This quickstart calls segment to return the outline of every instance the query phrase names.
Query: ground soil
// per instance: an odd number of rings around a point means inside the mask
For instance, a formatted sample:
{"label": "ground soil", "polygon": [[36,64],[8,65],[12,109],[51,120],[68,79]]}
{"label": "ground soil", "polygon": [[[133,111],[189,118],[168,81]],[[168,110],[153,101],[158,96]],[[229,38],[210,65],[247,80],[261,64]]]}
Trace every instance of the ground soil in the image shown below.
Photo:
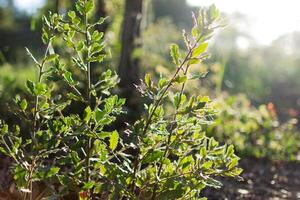
{"label": "ground soil", "polygon": [[223,188],[217,190],[215,189],[209,189],[204,192],[205,196],[210,200],[226,200],[224,199],[233,200],[279,200],[286,199],[293,200],[300,199],[300,163],[292,162],[279,162],[281,161],[273,162],[269,161],[265,159],[249,158],[245,158],[240,161],[240,165],[244,170],[241,176],[243,177],[244,181],[238,181],[230,179],[223,179]]}

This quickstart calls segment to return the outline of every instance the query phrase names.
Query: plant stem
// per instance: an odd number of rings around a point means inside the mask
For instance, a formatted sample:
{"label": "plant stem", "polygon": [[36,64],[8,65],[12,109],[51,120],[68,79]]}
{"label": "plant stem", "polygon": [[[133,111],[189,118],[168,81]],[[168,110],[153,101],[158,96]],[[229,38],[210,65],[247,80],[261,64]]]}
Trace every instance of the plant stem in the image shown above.
{"label": "plant stem", "polygon": [[30,174],[29,187],[31,193],[30,194],[30,198],[28,199],[33,200],[33,183],[32,179],[34,167],[33,165],[30,170]]}
{"label": "plant stem", "polygon": [[[178,111],[183,93],[186,83],[185,81],[182,85],[179,96],[179,101],[177,106],[176,104],[176,109],[172,122],[169,132],[170,132],[168,136],[168,137],[165,150],[159,161],[159,166],[158,173],[156,177],[159,178],[161,174],[164,161],[164,160],[168,155],[169,149],[170,149],[172,134],[173,136],[174,123],[178,114]],[[152,198],[150,199],[154,200],[156,197],[156,192],[158,187],[158,183],[156,181],[152,194]],[[192,48],[189,51],[186,58],[189,58],[194,49],[197,45],[199,41],[196,41]],[[184,75],[187,75],[190,65],[188,64],[185,69],[184,71]],[[199,40],[203,37],[201,36]]]}
{"label": "plant stem", "polygon": [[[36,134],[38,129],[37,125],[38,121],[37,117],[39,110],[38,112],[39,106],[38,107],[39,101],[39,95],[35,95],[35,107],[33,117],[34,117],[32,127],[33,130],[32,131],[31,138],[33,143],[37,145],[37,143]],[[44,68],[46,61],[47,56],[49,51],[50,45],[51,47],[51,42],[52,40],[50,39],[47,46],[42,63],[38,65],[39,68],[37,84],[42,82],[42,77],[44,72]],[[33,198],[33,183],[32,179],[35,166],[35,159],[36,161],[35,157],[31,163],[31,166],[29,172],[28,182],[28,186],[30,190],[29,199],[32,200]],[[27,195],[25,195],[25,198],[27,198]]]}
{"label": "plant stem", "polygon": [[[88,13],[85,12],[84,17],[85,33],[85,37],[87,48],[86,66],[87,70],[86,74],[87,80],[87,105],[91,107],[91,67],[89,59],[90,57],[90,42],[88,26]],[[92,138],[90,137],[89,136],[86,145],[86,154],[85,163],[86,167],[85,182],[89,182],[90,180],[90,156],[92,145]],[[90,126],[90,123],[87,125]]]}
{"label": "plant stem", "polygon": [[[173,76],[168,83],[166,87],[163,91],[161,95],[155,103],[154,108],[150,114],[146,121],[146,124],[143,130],[142,135],[145,135],[148,130],[150,125],[152,121],[152,117],[153,117],[156,110],[160,104],[162,100],[176,78],[180,71],[180,69],[181,71],[188,60],[189,60],[193,50],[198,42],[198,40],[191,49],[189,49],[188,53],[180,65],[177,69]],[[134,166],[133,179],[131,185],[131,191],[133,192],[134,190],[135,178],[137,171],[139,167],[139,157],[140,151],[138,148],[137,156],[135,157]]]}
{"label": "plant stem", "polygon": [[[34,116],[33,123],[33,135],[31,136],[34,143],[35,142],[36,142],[37,123],[38,106],[39,102],[39,95],[36,95],[35,98],[35,106],[34,113],[33,118]],[[50,39],[47,46],[42,63],[38,65],[39,70],[38,74],[38,78],[37,83],[41,83],[42,79],[45,62],[48,53],[51,45],[51,39]]]}
{"label": "plant stem", "polygon": [[[170,134],[168,136],[166,147],[164,153],[160,159],[159,163],[159,167],[157,177],[159,178],[161,174],[163,165],[165,159],[168,155],[168,152],[170,148],[171,140],[174,127],[174,123],[172,123],[170,130]],[[177,112],[180,105],[181,97],[182,97],[185,86],[185,81],[182,85],[180,92],[179,98],[179,102],[177,106],[176,104],[176,111],[175,113],[172,121],[175,122],[178,112]],[[156,196],[156,193],[158,185],[156,181],[153,191],[152,196],[152,200],[154,200]],[[186,75],[188,71],[189,66],[188,64],[184,72],[184,75]]]}

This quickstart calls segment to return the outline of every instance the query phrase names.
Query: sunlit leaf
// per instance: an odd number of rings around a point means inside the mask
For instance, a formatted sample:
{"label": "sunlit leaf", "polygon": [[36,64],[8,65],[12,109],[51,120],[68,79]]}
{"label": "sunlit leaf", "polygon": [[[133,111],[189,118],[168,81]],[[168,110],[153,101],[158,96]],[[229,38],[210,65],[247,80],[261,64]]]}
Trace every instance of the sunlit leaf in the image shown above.
{"label": "sunlit leaf", "polygon": [[109,144],[110,142],[109,146],[111,150],[115,150],[118,144],[119,139],[119,135],[117,131],[113,131],[109,139]]}
{"label": "sunlit leaf", "polygon": [[170,54],[173,60],[174,64],[179,65],[179,46],[176,44],[172,44],[170,48]]}
{"label": "sunlit leaf", "polygon": [[201,54],[205,52],[208,46],[208,43],[201,43],[200,45],[193,50],[192,54],[192,58],[196,58],[200,56]]}
{"label": "sunlit leaf", "polygon": [[90,107],[89,106],[85,108],[87,109],[84,110],[84,117],[83,117],[85,122],[88,123],[91,117],[92,111]]}

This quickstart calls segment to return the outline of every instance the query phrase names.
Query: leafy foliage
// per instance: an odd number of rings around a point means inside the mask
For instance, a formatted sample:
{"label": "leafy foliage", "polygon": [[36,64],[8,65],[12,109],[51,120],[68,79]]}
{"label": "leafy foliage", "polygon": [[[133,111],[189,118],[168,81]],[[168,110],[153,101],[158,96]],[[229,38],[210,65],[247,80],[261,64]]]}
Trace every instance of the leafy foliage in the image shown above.
{"label": "leafy foliage", "polygon": [[[128,137],[124,139],[111,125],[122,112],[122,106],[126,101],[111,93],[119,80],[113,71],[107,70],[103,72],[98,81],[94,82],[91,78],[91,63],[101,63],[105,58],[105,44],[102,33],[95,30],[105,19],[92,22],[91,14],[94,6],[92,0],[77,0],[76,11],[70,11],[65,15],[51,14],[43,18],[44,24],[42,38],[47,47],[43,58],[39,61],[28,49],[28,54],[33,60],[39,72],[36,80],[27,80],[26,85],[28,92],[32,97],[33,101],[17,96],[15,100],[16,106],[16,115],[26,122],[30,130],[18,126],[8,127],[6,123],[1,123],[1,152],[13,158],[15,162],[13,169],[14,178],[25,199],[33,199],[34,190],[33,183],[41,181],[47,185],[45,195],[54,199],[61,199],[67,194],[76,192],[80,199],[93,199],[97,197],[109,199],[170,199],[201,198],[201,190],[207,186],[219,188],[222,184],[215,178],[221,176],[238,177],[242,170],[238,166],[239,158],[235,155],[233,146],[221,145],[214,139],[206,136],[203,127],[214,120],[216,112],[210,99],[205,96],[189,96],[184,93],[186,84],[189,80],[187,74],[191,64],[198,63],[207,57],[207,42],[214,32],[219,14],[214,6],[200,10],[198,17],[194,16],[194,26],[190,36],[184,32],[187,53],[180,52],[176,44],[171,46],[171,53],[176,69],[171,79],[161,77],[157,83],[152,80],[150,75],[146,75],[144,81],[138,88],[150,103],[145,104],[145,114],[125,131]],[[54,41],[62,41],[65,45],[65,50],[69,53],[55,51]],[[65,112],[75,103],[80,104],[83,108],[82,112]],[[55,87],[69,87],[69,93],[60,93]],[[77,73],[85,74],[85,78],[78,78]],[[168,108],[169,101],[173,103],[173,108]]]}
{"label": "leafy foliage", "polygon": [[294,160],[299,159],[299,144],[300,138],[295,126],[297,122],[297,119],[292,119],[284,123],[280,123],[278,120],[275,106],[271,102],[267,105],[262,105],[257,108],[251,105],[248,99],[245,96],[240,95],[236,96],[223,97],[221,96],[216,100],[217,105],[220,109],[220,114],[215,121],[215,123],[208,126],[207,129],[208,134],[214,136],[220,140],[234,145],[241,154],[243,154],[258,157],[263,157],[275,160]]}

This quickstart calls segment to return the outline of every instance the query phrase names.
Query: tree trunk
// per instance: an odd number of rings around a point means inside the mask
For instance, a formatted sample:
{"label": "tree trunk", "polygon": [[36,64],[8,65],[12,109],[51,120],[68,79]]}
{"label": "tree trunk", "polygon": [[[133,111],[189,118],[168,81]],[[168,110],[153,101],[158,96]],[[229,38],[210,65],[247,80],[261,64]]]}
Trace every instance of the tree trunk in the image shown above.
{"label": "tree trunk", "polygon": [[54,5],[53,5],[56,13],[60,13],[60,1],[58,0],[54,0]]}
{"label": "tree trunk", "polygon": [[[95,13],[96,20],[97,20],[103,17],[107,17],[107,13],[105,7],[105,0],[98,0],[96,7],[96,15]],[[101,25],[97,27],[98,31],[105,33],[108,27],[108,22],[106,21]]]}
{"label": "tree trunk", "polygon": [[[95,5],[95,13],[94,17],[96,21],[103,17],[107,17],[106,6],[105,0],[97,0],[96,4]],[[101,67],[99,67],[99,63],[91,63],[91,80],[94,82],[96,82],[99,78],[100,73],[103,71]],[[99,32],[103,32],[105,36],[105,34],[106,32],[109,24],[106,20],[103,24],[96,26],[96,28]]]}
{"label": "tree trunk", "polygon": [[130,118],[129,120],[135,120],[138,115],[140,111],[139,100],[139,95],[134,85],[139,84],[140,74],[139,66],[140,62],[139,58],[133,56],[134,51],[137,47],[141,46],[140,38],[141,32],[141,25],[143,5],[143,0],[126,0],[125,10],[123,23],[122,42],[121,40],[122,45],[121,54],[118,69],[118,73],[120,77],[120,84],[121,94],[127,101],[126,106],[128,110]]}

